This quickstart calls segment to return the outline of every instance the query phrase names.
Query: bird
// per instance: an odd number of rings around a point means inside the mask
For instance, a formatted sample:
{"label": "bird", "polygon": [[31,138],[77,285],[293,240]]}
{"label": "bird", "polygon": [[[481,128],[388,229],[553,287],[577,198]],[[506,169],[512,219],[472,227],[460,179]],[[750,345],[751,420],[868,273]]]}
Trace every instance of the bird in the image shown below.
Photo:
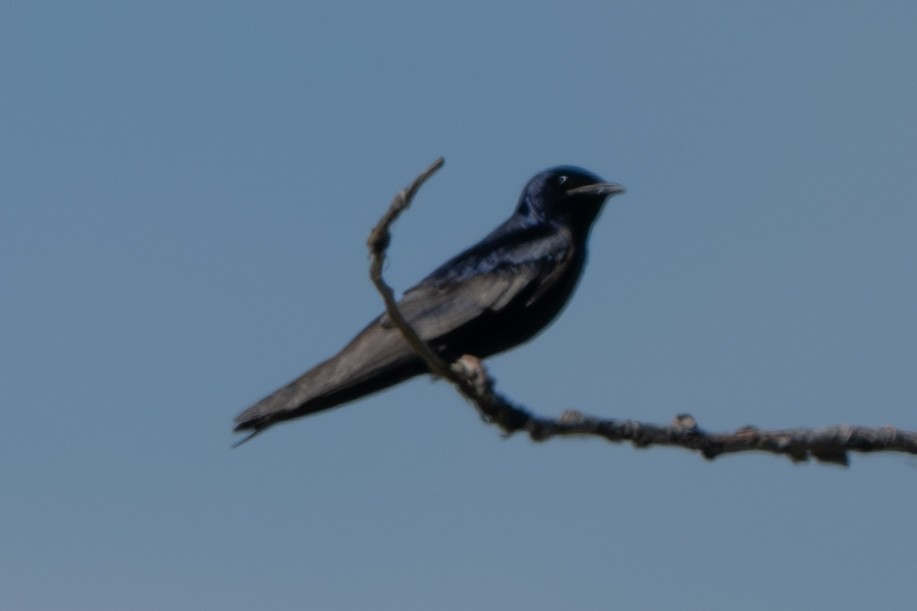
{"label": "bird", "polygon": [[[404,293],[397,306],[407,323],[447,363],[469,354],[482,359],[520,345],[536,336],[556,318],[571,298],[585,267],[589,234],[607,199],[626,190],[620,184],[604,181],[595,174],[575,166],[559,166],[538,173],[525,185],[512,215],[479,242],[450,259]],[[240,413],[235,420],[235,433],[249,433],[238,445],[278,423],[338,407],[430,371],[385,313],[373,320],[339,352]]]}

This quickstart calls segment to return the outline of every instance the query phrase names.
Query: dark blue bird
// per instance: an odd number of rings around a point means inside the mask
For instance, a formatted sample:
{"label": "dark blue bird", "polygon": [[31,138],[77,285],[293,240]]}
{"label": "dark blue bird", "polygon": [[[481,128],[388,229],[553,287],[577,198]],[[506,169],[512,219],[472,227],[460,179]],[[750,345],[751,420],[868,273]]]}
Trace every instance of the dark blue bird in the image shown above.
{"label": "dark blue bird", "polygon": [[[539,173],[528,182],[513,214],[483,240],[442,265],[404,295],[399,304],[401,313],[418,334],[449,363],[466,354],[482,358],[510,349],[534,337],[558,315],[571,296],[585,265],[588,234],[608,197],[625,191],[621,185],[606,182],[586,170],[564,165]],[[335,407],[427,372],[427,367],[383,314],[372,322],[338,353],[238,415],[235,430],[257,433],[273,424]]]}

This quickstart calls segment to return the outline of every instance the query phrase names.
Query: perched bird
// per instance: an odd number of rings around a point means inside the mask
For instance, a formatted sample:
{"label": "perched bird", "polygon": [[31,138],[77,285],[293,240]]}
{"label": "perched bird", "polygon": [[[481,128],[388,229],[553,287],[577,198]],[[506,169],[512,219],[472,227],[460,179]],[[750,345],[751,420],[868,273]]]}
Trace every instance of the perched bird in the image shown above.
{"label": "perched bird", "polygon": [[[534,337],[558,315],[571,296],[585,265],[588,234],[608,197],[625,191],[622,186],[605,181],[578,167],[564,166],[540,172],[526,184],[514,213],[484,239],[440,266],[402,296],[398,309],[417,334],[449,363],[466,354],[482,358],[510,349]],[[426,366],[384,314],[373,321],[337,354],[242,412],[236,419],[235,432],[251,431],[250,437],[277,423],[332,408],[386,388],[428,371]]]}

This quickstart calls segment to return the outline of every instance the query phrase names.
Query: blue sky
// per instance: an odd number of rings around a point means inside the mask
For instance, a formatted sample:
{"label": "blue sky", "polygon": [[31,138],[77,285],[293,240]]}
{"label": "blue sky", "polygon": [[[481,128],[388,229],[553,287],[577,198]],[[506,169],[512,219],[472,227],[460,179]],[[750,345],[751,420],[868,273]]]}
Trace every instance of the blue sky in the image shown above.
{"label": "blue sky", "polygon": [[534,342],[489,362],[503,392],[547,415],[572,407],[591,414],[662,422],[689,411],[708,429],[856,424],[917,429],[917,218],[913,182],[917,159],[917,6],[909,2],[700,2],[437,3],[395,1],[374,6],[336,2],[157,2],[5,3],[0,9],[0,283],[0,378],[6,415],[0,454],[0,601],[9,609],[530,609],[817,609],[902,607],[916,598],[917,461],[896,455],[855,456],[849,470],[750,455],[708,462],[686,452],[561,439],[536,446],[522,437],[504,440],[444,384],[421,379],[339,410],[279,427],[234,451],[231,420],[240,410],[334,352],[382,308],[366,276],[365,236],[393,195],[439,154],[448,160],[396,227],[387,278],[403,289],[506,218],[527,178],[552,164],[578,164],[629,188],[604,211],[593,233],[590,263],[577,294],[562,318]]}

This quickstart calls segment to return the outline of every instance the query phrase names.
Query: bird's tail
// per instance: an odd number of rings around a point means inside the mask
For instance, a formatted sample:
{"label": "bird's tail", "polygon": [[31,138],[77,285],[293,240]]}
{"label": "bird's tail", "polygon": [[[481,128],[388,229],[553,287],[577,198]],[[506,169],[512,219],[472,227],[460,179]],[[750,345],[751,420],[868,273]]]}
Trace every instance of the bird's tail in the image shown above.
{"label": "bird's tail", "polygon": [[242,412],[235,420],[235,432],[250,433],[233,447],[241,445],[274,424],[335,407],[388,387],[425,372],[426,368],[397,330],[381,324],[377,319],[365,329],[340,352]]}

